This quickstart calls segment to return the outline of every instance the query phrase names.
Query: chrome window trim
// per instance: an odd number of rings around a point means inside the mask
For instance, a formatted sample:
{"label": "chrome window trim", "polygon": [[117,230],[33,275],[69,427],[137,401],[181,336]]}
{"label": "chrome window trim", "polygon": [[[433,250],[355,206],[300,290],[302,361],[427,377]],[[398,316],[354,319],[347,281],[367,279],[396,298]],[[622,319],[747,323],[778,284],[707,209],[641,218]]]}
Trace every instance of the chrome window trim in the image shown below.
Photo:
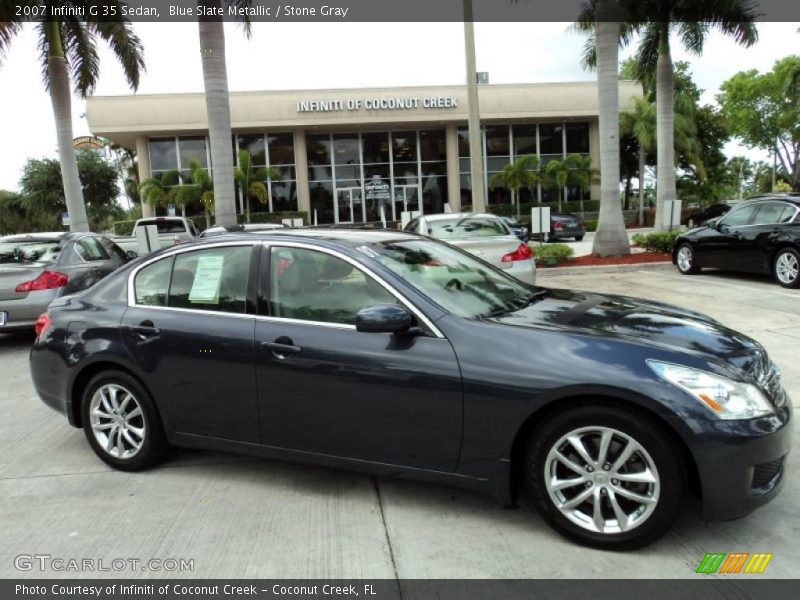
{"label": "chrome window trim", "polygon": [[785,205],[794,208],[795,212],[791,219],[785,223],[769,223],[738,225],[726,225],[729,227],[738,229],[752,227],[761,227],[773,225],[787,225],[793,223],[800,212],[800,207],[792,203],[779,199],[771,199],[767,200],[759,200],[743,204],[735,207],[718,219],[720,225],[725,225],[724,221],[726,217],[736,210],[749,206],[755,206],[756,210],[753,216],[755,217],[760,210],[760,205],[770,203],[776,203]]}
{"label": "chrome window trim", "polygon": [[222,248],[244,246],[254,247],[259,243],[255,241],[227,241],[210,244],[205,244],[198,246],[181,247],[177,245],[170,252],[151,258],[134,268],[128,276],[127,287],[128,296],[127,303],[129,307],[152,308],[200,313],[205,315],[212,314],[219,314],[231,316],[255,317],[257,315],[240,315],[237,313],[230,313],[219,311],[206,311],[198,309],[189,309],[174,307],[162,307],[136,303],[135,288],[135,279],[140,270],[150,265],[163,259],[167,259],[187,252],[203,250],[214,248]]}
{"label": "chrome window trim", "polygon": [[[274,241],[270,240],[262,242],[265,247],[293,247],[321,252],[334,256],[347,262],[372,278],[397,299],[408,309],[438,338],[445,337],[427,316],[417,307],[380,276],[367,266],[336,250],[302,242],[288,241]],[[274,317],[263,317],[274,320],[315,324],[331,324],[327,322],[307,321]],[[351,328],[355,330],[355,326],[346,324],[332,324]]]}
{"label": "chrome window trim", "polygon": [[350,324],[303,320],[263,315],[234,313],[227,312],[141,304],[136,302],[135,289],[135,279],[140,270],[156,262],[169,259],[183,253],[208,249],[247,246],[269,247],[273,246],[301,248],[330,254],[347,262],[370,276],[395,297],[419,319],[438,338],[446,338],[426,315],[392,286],[368,267],[338,251],[303,242],[272,240],[262,242],[249,240],[250,241],[230,241],[186,247],[177,247],[172,251],[147,260],[133,269],[129,275],[127,283],[128,307],[132,307],[166,311],[176,311],[190,314],[222,316],[260,320],[270,322],[294,323],[340,329],[355,330],[355,326]]}

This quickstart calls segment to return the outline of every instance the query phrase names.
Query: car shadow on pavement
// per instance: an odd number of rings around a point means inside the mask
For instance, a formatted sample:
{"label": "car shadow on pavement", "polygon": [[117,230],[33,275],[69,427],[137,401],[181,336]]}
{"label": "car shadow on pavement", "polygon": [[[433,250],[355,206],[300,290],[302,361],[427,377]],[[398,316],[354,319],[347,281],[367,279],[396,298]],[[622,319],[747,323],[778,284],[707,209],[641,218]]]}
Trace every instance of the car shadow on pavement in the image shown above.
{"label": "car shadow on pavement", "polygon": [[23,349],[32,345],[34,340],[33,330],[21,330],[4,333],[0,333],[0,352],[8,350],[18,350]]}

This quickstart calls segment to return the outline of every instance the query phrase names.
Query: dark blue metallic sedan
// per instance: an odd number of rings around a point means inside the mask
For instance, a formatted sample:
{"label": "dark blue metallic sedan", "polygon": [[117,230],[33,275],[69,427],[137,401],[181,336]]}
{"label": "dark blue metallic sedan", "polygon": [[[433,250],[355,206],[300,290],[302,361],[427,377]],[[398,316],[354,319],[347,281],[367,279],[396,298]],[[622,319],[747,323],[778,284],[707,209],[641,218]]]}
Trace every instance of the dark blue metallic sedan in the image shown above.
{"label": "dark blue metallic sedan", "polygon": [[630,298],[530,287],[456,247],[414,235],[388,231],[290,230],[256,234],[233,234],[173,247],[129,264],[85,292],[57,300],[40,319],[30,361],[34,384],[42,400],[82,428],[91,447],[104,462],[120,470],[141,470],[161,462],[176,447],[209,448],[444,482],[490,493],[510,504],[518,493],[531,500],[552,526],[575,541],[603,548],[630,549],[649,544],[669,528],[687,490],[701,497],[704,518],[712,520],[739,518],[774,497],[780,487],[789,446],[791,405],[780,383],[780,373],[758,343],[705,316],[665,305]]}

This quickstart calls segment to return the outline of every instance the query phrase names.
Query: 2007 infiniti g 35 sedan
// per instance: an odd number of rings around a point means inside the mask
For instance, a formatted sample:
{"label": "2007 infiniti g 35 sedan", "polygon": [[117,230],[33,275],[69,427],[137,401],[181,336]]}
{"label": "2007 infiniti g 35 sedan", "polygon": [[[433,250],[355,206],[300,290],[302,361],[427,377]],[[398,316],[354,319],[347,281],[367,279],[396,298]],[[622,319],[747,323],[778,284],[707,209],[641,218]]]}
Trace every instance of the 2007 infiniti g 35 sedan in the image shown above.
{"label": "2007 infiniti g 35 sedan", "polygon": [[628,549],[647,545],[666,531],[678,512],[685,491],[700,494],[704,519],[713,520],[739,518],[774,497],[780,488],[790,437],[790,405],[779,375],[761,345],[707,317],[675,307],[629,298],[528,286],[462,250],[428,238],[390,231],[291,230],[257,234],[234,234],[173,247],[128,264],[87,291],[57,300],[39,320],[30,360],[34,384],[41,398],[83,431],[97,456],[116,469],[135,471],[156,465],[175,447],[209,448],[439,481],[489,492],[509,504],[521,491],[556,530],[578,542],[603,548]]}

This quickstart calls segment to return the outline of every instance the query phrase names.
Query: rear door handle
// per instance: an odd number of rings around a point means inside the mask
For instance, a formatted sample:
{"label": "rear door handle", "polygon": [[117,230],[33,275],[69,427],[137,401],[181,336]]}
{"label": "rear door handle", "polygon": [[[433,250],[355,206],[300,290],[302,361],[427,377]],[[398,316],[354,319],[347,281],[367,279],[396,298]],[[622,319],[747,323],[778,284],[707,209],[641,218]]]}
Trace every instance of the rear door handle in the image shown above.
{"label": "rear door handle", "polygon": [[143,342],[149,341],[155,339],[160,336],[161,330],[158,328],[154,327],[152,321],[145,321],[140,324],[141,325],[128,327],[129,330],[134,333],[139,340]]}

